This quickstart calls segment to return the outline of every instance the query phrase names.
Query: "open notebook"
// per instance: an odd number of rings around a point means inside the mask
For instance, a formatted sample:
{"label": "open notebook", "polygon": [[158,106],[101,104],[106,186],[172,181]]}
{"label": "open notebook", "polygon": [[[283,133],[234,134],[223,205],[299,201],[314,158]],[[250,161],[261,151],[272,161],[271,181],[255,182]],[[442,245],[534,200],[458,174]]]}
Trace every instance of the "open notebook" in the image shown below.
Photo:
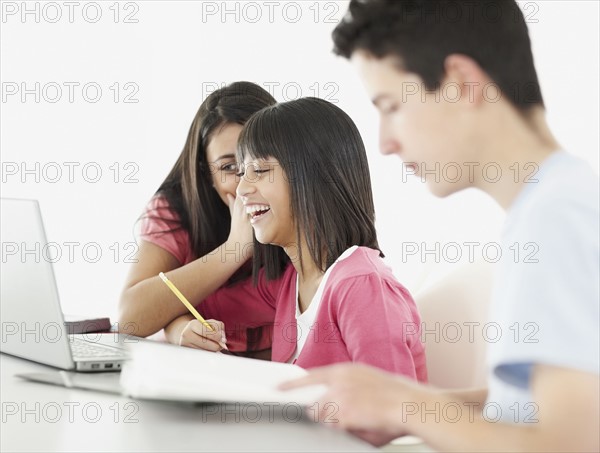
{"label": "open notebook", "polygon": [[276,389],[279,383],[305,375],[307,371],[295,365],[239,357],[148,341],[143,341],[128,345],[130,360],[123,365],[120,383],[123,394],[135,398],[180,401],[219,402],[250,402],[295,403],[303,405],[311,405],[323,395],[325,390],[325,386],[313,386],[284,392]]}

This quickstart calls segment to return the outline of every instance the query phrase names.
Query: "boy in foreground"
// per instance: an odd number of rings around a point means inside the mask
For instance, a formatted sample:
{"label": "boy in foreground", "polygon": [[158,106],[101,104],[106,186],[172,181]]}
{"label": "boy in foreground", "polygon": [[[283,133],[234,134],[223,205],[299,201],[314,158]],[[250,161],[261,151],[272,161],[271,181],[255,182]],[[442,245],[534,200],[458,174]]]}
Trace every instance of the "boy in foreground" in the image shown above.
{"label": "boy in foreground", "polygon": [[[472,186],[485,191],[508,212],[502,238],[503,258],[497,271],[489,318],[503,328],[498,342],[488,344],[488,388],[449,392],[414,383],[368,367],[346,364],[316,369],[306,377],[284,385],[288,388],[324,383],[329,386],[320,406],[331,416],[329,402],[337,404],[335,427],[346,429],[378,445],[405,434],[417,435],[437,451],[596,451],[600,450],[599,280],[600,270],[598,177],[584,162],[562,150],[547,126],[544,106],[523,14],[514,0],[476,1],[352,0],[346,17],[333,32],[336,53],[352,60],[381,118],[380,145],[382,153],[400,156],[405,170],[423,179],[434,194],[443,197]],[[525,326],[533,326],[525,342]],[[518,258],[513,252],[515,247],[523,252]],[[522,335],[514,336],[515,325]]]}

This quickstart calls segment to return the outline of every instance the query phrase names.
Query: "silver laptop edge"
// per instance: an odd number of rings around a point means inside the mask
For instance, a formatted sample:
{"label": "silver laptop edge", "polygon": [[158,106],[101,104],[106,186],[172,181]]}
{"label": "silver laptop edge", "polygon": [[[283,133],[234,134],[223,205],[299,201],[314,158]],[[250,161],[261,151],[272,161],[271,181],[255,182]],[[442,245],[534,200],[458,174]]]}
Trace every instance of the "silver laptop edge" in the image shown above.
{"label": "silver laptop edge", "polygon": [[[1,220],[0,235],[2,248],[1,269],[1,287],[0,307],[1,333],[0,352],[8,354],[66,370],[87,371],[119,371],[126,357],[125,351],[118,348],[118,344],[115,340],[115,347],[97,344],[87,336],[69,335],[65,325],[52,264],[52,257],[46,256],[48,251],[45,231],[38,202],[34,200],[0,198],[0,215]],[[84,340],[83,348],[94,351],[95,357],[80,357],[74,354],[72,347],[76,341],[80,346]],[[46,254],[39,251],[46,250]]]}

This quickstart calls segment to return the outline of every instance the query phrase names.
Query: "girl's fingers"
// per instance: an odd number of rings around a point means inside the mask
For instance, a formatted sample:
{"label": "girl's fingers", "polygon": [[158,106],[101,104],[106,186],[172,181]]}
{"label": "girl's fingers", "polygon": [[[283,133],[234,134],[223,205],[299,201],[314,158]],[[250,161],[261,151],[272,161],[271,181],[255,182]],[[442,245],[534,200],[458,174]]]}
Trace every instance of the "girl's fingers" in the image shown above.
{"label": "girl's fingers", "polygon": [[235,203],[236,198],[229,193],[226,194],[227,197],[230,214],[231,215],[233,216],[234,209]]}
{"label": "girl's fingers", "polygon": [[194,320],[189,323],[190,331],[190,335],[197,337],[193,342],[197,344],[200,341],[210,341],[216,343],[221,349],[228,349],[226,345],[226,337],[224,329],[224,325],[221,321],[209,320],[206,322],[211,326],[213,330],[210,329],[198,320]]}
{"label": "girl's fingers", "polygon": [[196,336],[195,338],[193,337],[186,339],[181,345],[197,349],[200,349],[212,352],[219,352],[222,348],[218,343],[208,339],[201,337],[200,338]]}

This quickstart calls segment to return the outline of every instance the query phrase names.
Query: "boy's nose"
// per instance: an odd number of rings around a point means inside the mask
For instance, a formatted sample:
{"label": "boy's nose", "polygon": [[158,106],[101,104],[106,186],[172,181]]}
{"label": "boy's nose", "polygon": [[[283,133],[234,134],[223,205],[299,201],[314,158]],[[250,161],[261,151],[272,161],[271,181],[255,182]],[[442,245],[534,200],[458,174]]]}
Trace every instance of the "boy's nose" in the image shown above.
{"label": "boy's nose", "polygon": [[380,152],[385,155],[399,153],[401,148],[399,141],[396,139],[389,129],[389,127],[384,126],[384,124],[380,123],[379,140]]}

